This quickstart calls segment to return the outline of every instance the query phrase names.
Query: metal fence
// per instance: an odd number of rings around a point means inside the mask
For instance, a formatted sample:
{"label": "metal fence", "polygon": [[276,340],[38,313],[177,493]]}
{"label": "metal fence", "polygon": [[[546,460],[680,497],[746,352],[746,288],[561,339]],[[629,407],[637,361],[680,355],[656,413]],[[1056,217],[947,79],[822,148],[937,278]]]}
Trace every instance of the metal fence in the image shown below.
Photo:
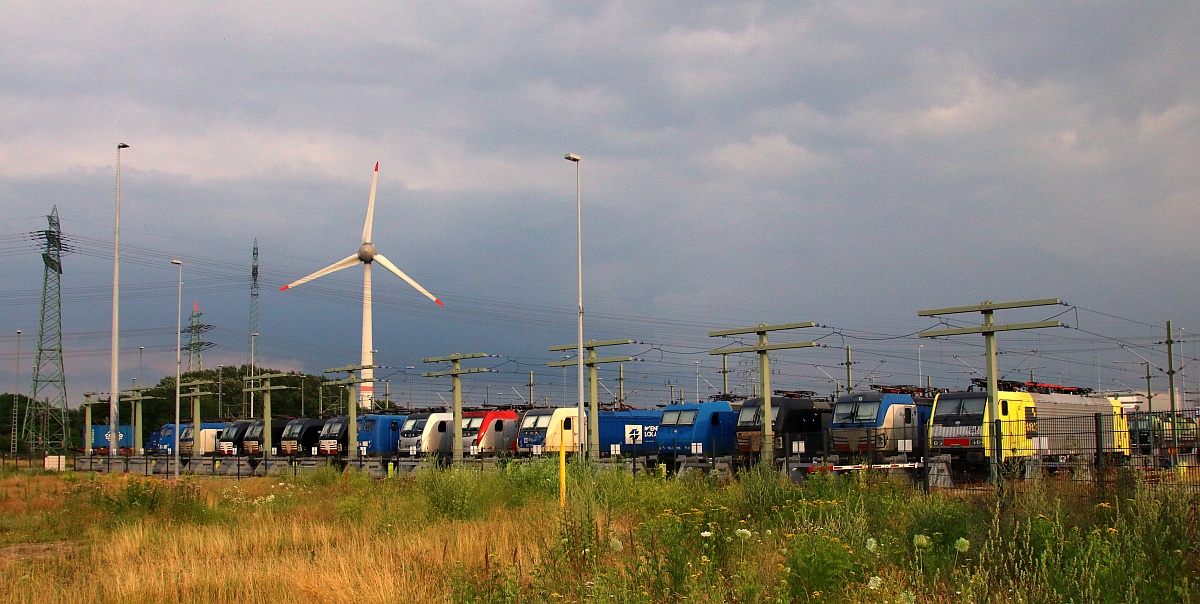
{"label": "metal fence", "polygon": [[[874,471],[888,474],[890,479],[905,477],[925,489],[993,489],[999,484],[1033,480],[1053,481],[1063,487],[1092,490],[1135,485],[1200,492],[1200,409],[1175,412],[1138,412],[991,422],[987,438],[931,439],[929,425],[775,434],[776,468],[798,482],[814,472],[831,473]],[[730,473],[760,462],[761,432],[742,432],[733,437],[711,437],[702,442],[681,438],[675,443],[661,437],[656,445],[624,446],[609,452],[606,460],[620,460],[636,471],[663,465],[668,473],[692,469]],[[180,468],[183,472],[241,477],[255,475],[314,471],[329,461],[321,458],[276,458],[263,469],[252,456],[228,459],[202,458]],[[168,458],[116,458],[79,456],[66,459],[66,467],[81,470],[166,475],[174,468]],[[357,462],[361,469],[383,476],[411,468],[401,460],[372,458]],[[42,466],[41,458],[0,458],[4,465]],[[961,447],[950,446],[949,440],[965,441]],[[993,463],[998,458],[996,479],[992,477]],[[981,437],[984,431],[975,426],[972,433]]]}
{"label": "metal fence", "polygon": [[[795,478],[797,472],[843,472],[875,469],[910,476],[915,483],[929,489],[989,489],[1006,482],[1035,480],[1054,481],[1067,490],[1140,486],[1200,491],[1200,410],[1187,410],[1176,412],[1139,412],[992,422],[984,439],[961,438],[961,447],[951,446],[946,438],[935,447],[927,426],[886,429],[829,430],[822,434],[783,434],[780,467]],[[995,478],[991,466],[998,459]]]}

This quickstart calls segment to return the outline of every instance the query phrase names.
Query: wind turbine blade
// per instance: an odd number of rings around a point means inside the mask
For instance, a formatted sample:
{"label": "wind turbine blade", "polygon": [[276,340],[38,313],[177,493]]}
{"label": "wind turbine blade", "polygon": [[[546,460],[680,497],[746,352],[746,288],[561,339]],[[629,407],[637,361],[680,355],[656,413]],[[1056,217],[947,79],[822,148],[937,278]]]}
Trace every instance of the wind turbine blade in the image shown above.
{"label": "wind turbine blade", "polygon": [[362,239],[363,244],[371,242],[373,227],[373,218],[379,167],[378,161],[375,167],[369,199],[368,208]]}
{"label": "wind turbine blade", "polygon": [[358,264],[360,260],[357,253],[342,260],[315,272],[307,276],[281,287],[280,292],[315,279],[330,273]]}
{"label": "wind turbine blade", "polygon": [[381,254],[377,253],[374,257],[373,261],[378,262],[390,271],[401,278],[424,295],[441,306],[445,306],[442,302],[398,268],[389,260]]}

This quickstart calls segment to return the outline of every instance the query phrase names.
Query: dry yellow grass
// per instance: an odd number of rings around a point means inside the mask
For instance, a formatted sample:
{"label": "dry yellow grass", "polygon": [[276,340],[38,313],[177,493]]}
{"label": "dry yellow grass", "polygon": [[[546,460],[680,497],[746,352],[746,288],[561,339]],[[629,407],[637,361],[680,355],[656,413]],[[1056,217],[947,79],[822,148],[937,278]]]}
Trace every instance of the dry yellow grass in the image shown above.
{"label": "dry yellow grass", "polygon": [[[61,546],[20,556],[0,554],[0,601],[37,603],[90,602],[192,602],[210,604],[253,602],[318,602],[325,604],[384,602],[444,602],[451,577],[483,571],[484,565],[503,564],[528,570],[538,564],[539,545],[554,534],[556,506],[538,499],[517,511],[495,508],[487,519],[427,522],[420,510],[410,508],[390,516],[372,514],[357,523],[336,518],[328,511],[342,486],[336,486],[305,496],[304,505],[280,510],[251,505],[227,522],[204,524],[168,522],[153,516],[107,528],[93,527],[78,537],[79,547]],[[207,480],[201,485],[210,504],[220,500],[253,500],[271,495],[276,482],[256,479],[232,485],[227,481]],[[11,494],[41,488],[43,493],[63,495],[48,485],[59,479],[51,477],[43,483],[6,486]],[[119,488],[123,480],[112,477],[110,488]]]}

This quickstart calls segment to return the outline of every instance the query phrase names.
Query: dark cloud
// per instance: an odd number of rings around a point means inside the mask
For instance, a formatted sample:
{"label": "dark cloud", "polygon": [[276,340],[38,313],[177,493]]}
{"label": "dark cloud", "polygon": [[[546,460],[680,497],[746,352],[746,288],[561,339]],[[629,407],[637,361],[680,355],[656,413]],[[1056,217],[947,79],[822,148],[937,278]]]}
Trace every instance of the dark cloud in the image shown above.
{"label": "dark cloud", "polygon": [[[241,363],[245,356],[249,249],[256,237],[262,248],[263,355],[281,365],[313,371],[354,361],[357,355],[359,268],[281,294],[276,287],[352,253],[358,243],[374,161],[382,162],[375,237],[379,249],[448,304],[437,309],[397,279],[376,271],[376,343],[385,364],[407,366],[426,356],[476,349],[507,356],[499,381],[521,382],[532,368],[547,382],[562,382],[545,347],[575,339],[575,175],[563,152],[582,154],[588,336],[649,341],[634,371],[646,389],[689,381],[694,359],[712,369],[707,328],[814,319],[830,326],[819,337],[890,357],[900,381],[913,381],[916,341],[844,340],[848,331],[903,335],[931,325],[914,317],[918,308],[1051,296],[1154,326],[1169,318],[1195,326],[1200,183],[1200,77],[1195,3],[966,4],[946,3],[557,4],[525,2],[369,6],[333,11],[312,4],[288,7],[19,7],[0,26],[0,126],[8,143],[0,152],[0,223],[8,237],[0,265],[11,288],[0,330],[32,329],[41,277],[36,252],[13,237],[36,228],[51,205],[58,204],[65,229],[84,244],[64,275],[64,328],[74,336],[80,388],[104,389],[114,144],[129,141],[123,181],[126,326],[164,328],[140,337],[157,351],[173,351],[174,274],[166,259],[184,257],[186,299],[199,298],[217,344],[205,362]],[[1009,339],[1015,350],[1059,346],[1070,351],[1041,362],[1078,378],[1093,355],[1119,355],[1108,342],[1079,345],[1042,335]],[[827,384],[810,362],[836,368],[837,349],[784,354],[784,386]],[[1145,324],[1118,321],[1095,328],[1111,337],[1151,337]],[[953,350],[925,359],[947,383],[958,379]],[[968,343],[938,347],[978,354]]]}

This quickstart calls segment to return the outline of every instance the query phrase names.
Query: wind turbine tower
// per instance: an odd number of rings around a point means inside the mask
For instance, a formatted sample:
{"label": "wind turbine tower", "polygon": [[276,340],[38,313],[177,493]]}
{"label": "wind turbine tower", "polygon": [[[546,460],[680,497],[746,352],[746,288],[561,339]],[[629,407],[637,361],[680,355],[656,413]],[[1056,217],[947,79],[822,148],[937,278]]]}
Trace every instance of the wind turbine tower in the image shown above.
{"label": "wind turbine tower", "polygon": [[438,305],[443,306],[442,302],[402,271],[382,254],[378,253],[372,241],[373,218],[379,167],[377,161],[374,171],[361,245],[355,253],[348,257],[280,288],[283,291],[339,270],[362,263],[363,269],[362,328],[361,345],[361,382],[358,386],[357,404],[359,409],[371,409],[374,405],[372,299],[372,281],[371,270],[372,264],[377,263],[402,279]]}
{"label": "wind turbine tower", "polygon": [[24,422],[24,436],[30,451],[39,450],[56,453],[65,453],[70,446],[67,412],[67,401],[62,346],[60,278],[62,273],[61,255],[70,250],[64,243],[56,206],[48,217],[48,229],[33,233],[32,237],[43,244],[44,278],[38,344],[29,399]]}

